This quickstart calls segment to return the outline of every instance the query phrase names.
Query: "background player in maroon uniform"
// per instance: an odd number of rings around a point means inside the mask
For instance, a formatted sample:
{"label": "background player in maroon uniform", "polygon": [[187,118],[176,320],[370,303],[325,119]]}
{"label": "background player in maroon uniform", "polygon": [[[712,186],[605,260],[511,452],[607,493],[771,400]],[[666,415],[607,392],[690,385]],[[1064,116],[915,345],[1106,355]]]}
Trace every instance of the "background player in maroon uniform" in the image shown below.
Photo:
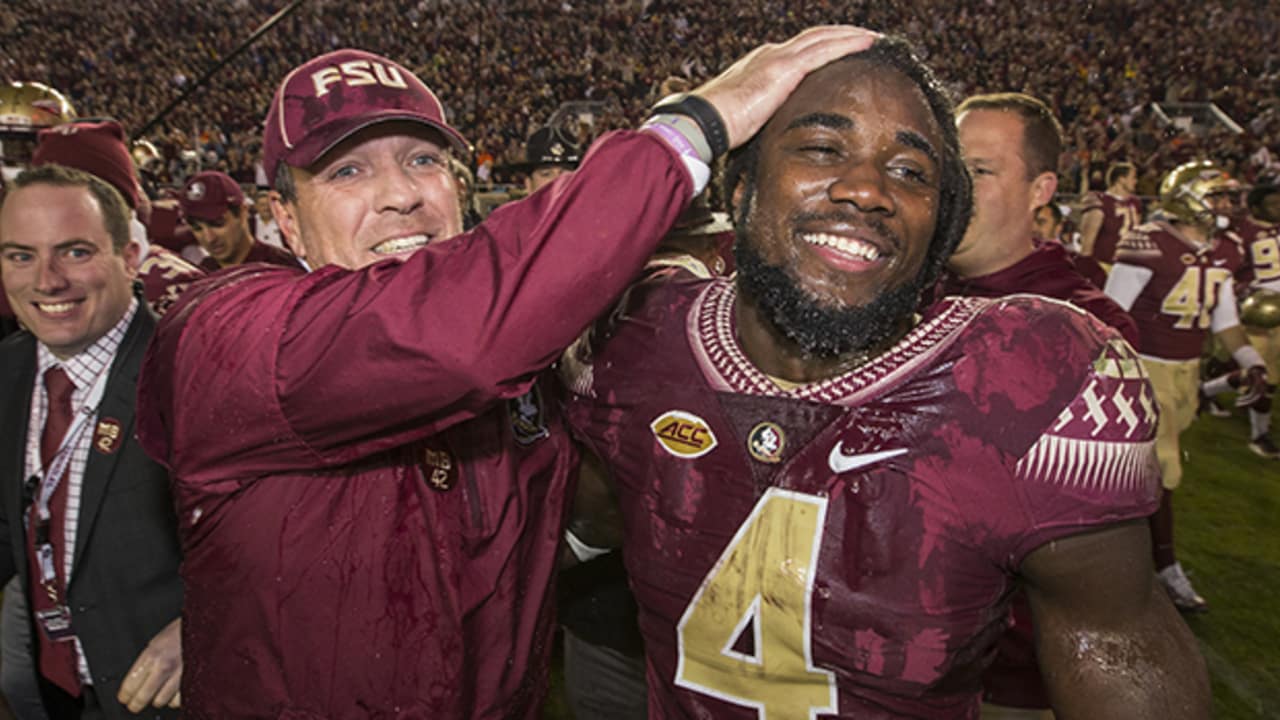
{"label": "background player in maroon uniform", "polygon": [[1093,191],[1084,195],[1080,209],[1080,248],[1075,263],[1085,277],[1098,287],[1105,285],[1107,275],[1114,260],[1116,247],[1125,232],[1143,222],[1143,209],[1141,199],[1135,195],[1138,178],[1136,167],[1127,161],[1110,164],[1105,175],[1107,187],[1106,191]]}
{"label": "background player in maroon uniform", "polygon": [[[1236,275],[1236,287],[1242,298],[1258,291],[1280,292],[1280,187],[1264,183],[1254,187],[1248,194],[1248,215],[1235,220],[1226,234],[1242,248],[1244,262]],[[1210,403],[1217,394],[1246,388],[1237,398],[1237,404],[1247,408],[1250,421],[1250,436],[1248,447],[1259,456],[1272,459],[1280,458],[1280,451],[1270,434],[1272,403],[1275,387],[1271,382],[1260,383],[1239,369],[1202,383],[1201,390]],[[1280,328],[1250,327],[1246,322],[1244,326],[1250,343],[1262,356],[1269,382],[1280,377]]]}
{"label": "background player in maroon uniform", "polygon": [[289,251],[258,241],[250,228],[250,207],[240,187],[230,176],[218,171],[203,171],[189,178],[178,197],[183,216],[201,246],[209,255],[201,266],[209,272],[246,263],[262,262],[291,267],[299,267],[298,260]]}
{"label": "background player in maroon uniform", "polygon": [[1092,258],[1106,269],[1114,262],[1116,247],[1125,232],[1141,223],[1143,216],[1142,200],[1135,195],[1138,180],[1137,169],[1132,163],[1118,162],[1110,164],[1106,173],[1106,190],[1090,192],[1085,197],[1080,212],[1081,256]]}
{"label": "background player in maroon uniform", "polygon": [[[1134,344],[1139,340],[1135,323],[1116,303],[1082,276],[1061,244],[1040,240],[1033,228],[1036,215],[1047,208],[1057,186],[1056,160],[1061,151],[1062,137],[1060,125],[1049,107],[1037,98],[1017,92],[968,97],[957,109],[958,136],[973,183],[974,216],[956,254],[952,255],[944,288],[947,295],[999,297],[1021,293],[1034,293],[1071,303],[1093,314]],[[1035,659],[1034,630],[1030,608],[1023,593],[1017,592],[1012,607],[1013,626],[1001,637],[997,658],[984,677],[984,699],[1002,709],[986,708],[983,716],[1017,717],[1014,707],[1033,717],[1050,705]]]}
{"label": "background player in maroon uniform", "polygon": [[952,299],[934,306],[917,322],[913,312],[968,224],[969,194],[949,105],[928,72],[899,44],[882,41],[865,54],[840,60],[810,75],[729,167],[739,233],[737,279],[641,284],[597,331],[589,366],[572,378],[571,421],[607,465],[622,507],[627,567],[639,602],[649,668],[651,716],[665,718],[972,718],[977,712],[981,672],[1005,623],[1008,596],[1020,576],[1031,598],[1051,700],[1064,717],[1204,716],[1208,711],[1208,684],[1193,638],[1153,579],[1145,522],[1157,499],[1149,389],[1126,342],[1082,311],[1036,298]]}
{"label": "background player in maroon uniform", "polygon": [[1104,290],[1137,321],[1140,337],[1138,348],[1161,409],[1157,445],[1164,489],[1161,506],[1152,523],[1156,569],[1178,608],[1192,612],[1207,609],[1207,603],[1194,589],[1174,554],[1172,492],[1181,483],[1182,471],[1178,437],[1194,419],[1198,407],[1201,353],[1210,329],[1255,382],[1266,382],[1262,359],[1249,342],[1238,320],[1233,278],[1242,263],[1239,246],[1219,232],[1220,218],[1209,198],[1226,187],[1227,175],[1210,162],[1185,163],[1169,173],[1161,183],[1160,206],[1169,219],[1140,225],[1123,238]]}
{"label": "background player in maroon uniform", "polygon": [[459,190],[449,159],[469,146],[445,121],[441,102],[409,69],[365,51],[343,50],[313,58],[284,77],[270,108],[264,140],[265,170],[274,180],[273,210],[288,244],[315,272],[259,265],[232,269],[191,289],[165,318],[150,349],[139,391],[140,437],[150,452],[173,467],[184,548],[184,712],[187,717],[339,717],[528,718],[536,716],[545,687],[552,617],[550,594],[574,454],[550,403],[534,383],[542,371],[625,286],[706,179],[713,156],[749,138],[811,68],[870,44],[870,32],[826,26],[759,50],[699,89],[699,97],[654,118],[640,131],[612,133],[596,142],[578,170],[528,199],[499,208],[477,229],[463,234]]}

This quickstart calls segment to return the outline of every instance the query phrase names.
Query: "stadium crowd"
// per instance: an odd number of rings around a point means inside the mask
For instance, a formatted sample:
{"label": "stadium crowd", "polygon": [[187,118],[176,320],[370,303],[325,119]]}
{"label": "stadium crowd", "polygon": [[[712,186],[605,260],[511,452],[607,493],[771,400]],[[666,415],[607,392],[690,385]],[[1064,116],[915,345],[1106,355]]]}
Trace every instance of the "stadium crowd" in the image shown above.
{"label": "stadium crowd", "polygon": [[[710,0],[610,0],[594,2],[442,0],[346,2],[319,0],[303,4],[144,135],[162,150],[172,183],[183,180],[182,150],[198,150],[206,168],[220,168],[242,182],[253,182],[262,120],[275,79],[310,56],[347,46],[374,49],[413,68],[444,100],[452,121],[476,145],[478,165],[496,168],[519,160],[525,139],[564,103],[585,100],[599,103],[588,136],[641,119],[661,79],[675,75],[700,81],[759,43],[780,40],[811,24],[838,22],[862,24],[902,35],[917,47],[957,98],[988,90],[1021,90],[1047,99],[1064,124],[1068,141],[1060,165],[1065,192],[1099,189],[1108,162],[1133,158],[1140,166],[1139,193],[1151,196],[1161,174],[1184,160],[1208,155],[1246,182],[1280,170],[1280,15],[1268,3],[1218,0],[1190,5],[1153,0],[1101,0],[1068,10],[1056,2],[1000,3],[978,0],[877,3],[854,0],[762,0],[732,4]],[[17,0],[0,11],[0,79],[42,81],[68,94],[82,116],[113,116],[135,133],[285,3],[278,0],[142,0],[125,4],[86,4],[72,0]],[[1148,107],[1152,101],[1213,101],[1245,131],[1200,137],[1161,125]]]}

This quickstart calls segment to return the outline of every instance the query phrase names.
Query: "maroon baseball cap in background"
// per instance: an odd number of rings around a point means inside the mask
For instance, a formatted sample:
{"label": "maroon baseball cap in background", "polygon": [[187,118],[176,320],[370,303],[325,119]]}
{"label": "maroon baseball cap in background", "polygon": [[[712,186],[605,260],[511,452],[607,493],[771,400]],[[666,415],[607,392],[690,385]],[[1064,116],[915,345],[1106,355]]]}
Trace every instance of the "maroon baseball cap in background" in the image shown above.
{"label": "maroon baseball cap in background", "polygon": [[302,168],[308,167],[348,136],[373,124],[394,120],[416,121],[439,130],[460,154],[468,157],[472,149],[464,137],[445,122],[443,107],[437,97],[423,82],[404,67],[383,57],[362,50],[344,49],[316,57],[291,71],[276,91],[265,123],[262,159],[267,177],[273,181],[280,163]]}
{"label": "maroon baseball cap in background", "polygon": [[186,182],[178,199],[184,218],[208,222],[214,222],[222,218],[225,211],[245,205],[245,197],[239,185],[228,175],[215,171],[204,171],[194,175]]}
{"label": "maroon baseball cap in background", "polygon": [[114,120],[70,122],[40,131],[31,162],[33,167],[50,164],[56,164],[86,172],[107,182],[117,189],[131,209],[138,210],[140,190],[131,155],[125,143],[125,135],[122,126]]}

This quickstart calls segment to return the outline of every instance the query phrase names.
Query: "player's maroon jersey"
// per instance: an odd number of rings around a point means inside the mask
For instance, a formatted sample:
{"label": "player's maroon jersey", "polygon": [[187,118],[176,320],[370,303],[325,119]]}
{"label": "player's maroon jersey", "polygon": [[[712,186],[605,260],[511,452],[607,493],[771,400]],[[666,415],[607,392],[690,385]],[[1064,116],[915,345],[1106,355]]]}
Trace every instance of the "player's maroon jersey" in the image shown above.
{"label": "player's maroon jersey", "polygon": [[205,272],[166,248],[156,245],[152,245],[140,266],[138,275],[143,287],[143,294],[147,303],[157,315],[162,315],[171,307],[188,285],[205,276]]}
{"label": "player's maroon jersey", "polygon": [[1239,246],[1222,234],[1214,235],[1209,243],[1200,246],[1187,238],[1173,226],[1162,220],[1139,226],[1128,234],[1117,249],[1116,263],[1141,267],[1150,270],[1152,275],[1128,311],[1139,327],[1140,339],[1138,350],[1143,355],[1170,360],[1188,360],[1200,357],[1206,337],[1210,330],[1212,314],[1219,300],[1223,284],[1230,282],[1243,261]]}
{"label": "player's maroon jersey", "polygon": [[[1087,311],[1118,332],[1136,348],[1138,341],[1137,326],[1129,315],[1114,301],[1083,276],[1065,248],[1056,243],[1040,242],[1032,253],[1010,267],[987,275],[962,279],[948,274],[945,285],[945,294],[995,298],[1022,293],[1033,293],[1068,302]],[[999,640],[997,656],[983,678],[984,700],[998,705],[1027,708],[1048,708],[1049,702],[1039,669],[1035,649],[1034,629],[1029,603],[1024,593],[1018,591],[1012,599],[1012,625]]]}
{"label": "player's maroon jersey", "polygon": [[1269,224],[1250,218],[1244,218],[1233,223],[1233,228],[1226,233],[1242,248],[1243,262],[1235,277],[1241,285],[1262,287],[1280,292],[1280,224]]}
{"label": "player's maroon jersey", "polygon": [[1121,198],[1105,191],[1095,191],[1087,194],[1081,207],[1081,216],[1090,212],[1102,212],[1102,222],[1096,237],[1092,256],[1097,262],[1110,263],[1114,261],[1117,246],[1124,234],[1141,223],[1143,210],[1141,200],[1136,196]]}
{"label": "player's maroon jersey", "polygon": [[653,283],[633,288],[624,307],[597,331],[590,361],[571,381],[570,423],[610,468],[626,525],[624,556],[641,611],[654,718],[977,718],[979,678],[1006,623],[1012,581],[1027,554],[1048,541],[1154,511],[1159,480],[1152,442],[1155,418],[1152,394],[1129,345],[1082,310],[1029,295],[1002,299],[950,298],[934,305],[916,328],[883,355],[848,374],[786,391],[750,363],[736,339],[733,284],[728,280]]}

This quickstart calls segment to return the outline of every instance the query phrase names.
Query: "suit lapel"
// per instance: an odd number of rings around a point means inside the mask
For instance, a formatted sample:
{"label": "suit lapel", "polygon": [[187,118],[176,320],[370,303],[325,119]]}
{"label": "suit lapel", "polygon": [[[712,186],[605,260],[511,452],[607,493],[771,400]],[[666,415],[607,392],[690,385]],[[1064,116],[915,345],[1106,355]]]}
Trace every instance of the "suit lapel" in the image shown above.
{"label": "suit lapel", "polygon": [[74,582],[103,501],[113,477],[122,448],[133,432],[137,377],[148,340],[154,328],[154,322],[145,305],[141,304],[127,331],[111,367],[107,385],[92,432],[91,446],[82,484],[73,568],[70,582]]}

